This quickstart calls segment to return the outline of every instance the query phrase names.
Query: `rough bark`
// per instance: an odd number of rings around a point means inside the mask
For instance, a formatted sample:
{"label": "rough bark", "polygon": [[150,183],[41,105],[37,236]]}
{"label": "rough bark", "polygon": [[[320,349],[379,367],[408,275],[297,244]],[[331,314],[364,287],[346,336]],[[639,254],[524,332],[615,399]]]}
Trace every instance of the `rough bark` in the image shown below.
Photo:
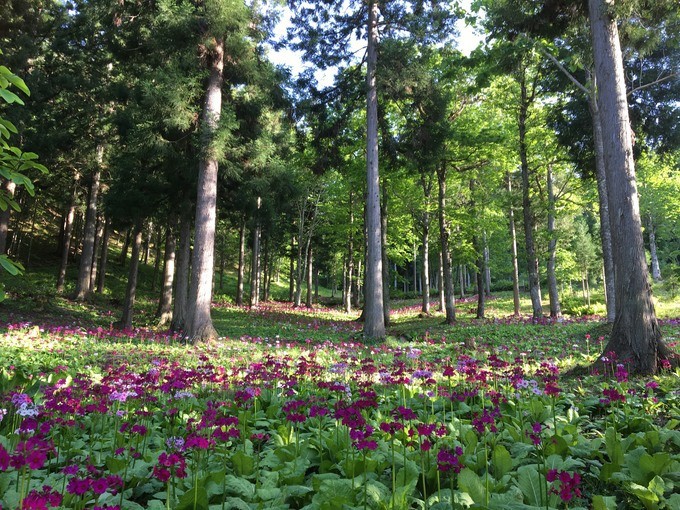
{"label": "rough bark", "polygon": [[382,339],[386,336],[383,306],[383,286],[382,253],[380,207],[380,191],[378,149],[378,127],[376,74],[378,34],[378,0],[369,0],[368,7],[368,35],[366,87],[367,91],[367,178],[366,225],[367,241],[364,310],[364,324],[363,333],[365,339]]}
{"label": "rough bark", "polygon": [[[12,208],[8,205],[6,210],[0,212],[0,254],[5,254],[7,247],[7,241],[9,229],[9,222]],[[9,198],[13,198],[16,187],[16,184],[10,180],[6,180],[2,187],[4,192]]]}
{"label": "rough bark", "polygon": [[125,299],[123,306],[123,313],[120,323],[120,327],[125,330],[130,330],[132,326],[133,315],[137,284],[138,272],[143,235],[143,224],[140,220],[135,227],[131,258],[131,263],[129,268]]}
{"label": "rough bark", "polygon": [[176,244],[176,239],[172,227],[167,227],[165,238],[164,264],[163,266],[162,285],[158,308],[156,314],[158,320],[159,326],[164,327],[168,326],[172,320],[172,313],[173,309],[172,294],[173,285],[175,270]]}
{"label": "rough bark", "polygon": [[446,168],[442,165],[437,169],[438,187],[438,212],[442,258],[444,289],[445,323],[451,325],[456,322],[454,295],[454,288],[451,259],[449,244],[450,233],[448,223],[446,219]]}
{"label": "rough bark", "polygon": [[224,44],[222,39],[217,38],[208,57],[209,75],[201,121],[201,127],[203,138],[203,154],[200,159],[197,186],[194,247],[191,264],[192,268],[188,300],[187,334],[192,343],[215,340],[218,336],[211,319],[211,304],[214,266],[214,256],[218,163],[213,145],[221,114],[224,53]]}
{"label": "rough bark", "polygon": [[244,216],[241,222],[239,229],[239,251],[238,268],[237,283],[236,306],[243,306],[244,302],[244,286],[245,264],[245,250],[246,228],[246,220]]}
{"label": "rough bark", "polygon": [[105,287],[106,274],[108,259],[108,248],[111,231],[111,221],[108,217],[104,226],[104,233],[103,233],[101,253],[99,264],[99,274],[97,280],[96,293],[102,294]]}
{"label": "rough bark", "polygon": [[632,373],[651,374],[658,372],[661,360],[670,358],[671,353],[662,340],[654,309],[643,242],[629,119],[622,57],[616,21],[609,10],[609,4],[604,0],[589,0],[589,9],[596,77],[598,84],[598,104],[601,116],[607,186],[615,272],[616,315],[609,341],[604,349],[604,353],[614,352],[620,362],[627,363]]}
{"label": "rough bark", "polygon": [[588,98],[594,137],[596,178],[598,193],[600,228],[600,238],[603,256],[604,272],[604,283],[607,313],[607,322],[614,323],[616,312],[615,279],[612,246],[612,237],[609,216],[609,206],[607,192],[607,180],[604,155],[604,146],[599,108],[597,104],[596,93],[596,81],[594,77],[590,80],[592,89]]}
{"label": "rough bark", "polygon": [[383,302],[383,313],[385,326],[389,326],[391,321],[390,316],[390,303],[389,280],[390,276],[389,265],[389,261],[387,251],[388,212],[387,206],[388,202],[387,187],[383,181],[381,208],[381,252],[382,262]]}
{"label": "rough bark", "polygon": [[83,301],[90,295],[90,283],[93,257],[95,249],[95,241],[97,210],[97,203],[104,149],[100,144],[97,148],[97,164],[92,173],[90,185],[83,237],[83,246],[81,254],[78,278],[77,280],[74,299],[77,301]]}
{"label": "rough bark", "polygon": [[71,241],[76,209],[77,192],[79,175],[76,171],[68,210],[65,221],[60,266],[57,279],[56,290],[57,293],[62,293],[64,289],[66,273],[71,245]]}
{"label": "rough bark", "polygon": [[551,165],[548,165],[547,170],[546,183],[548,198],[548,233],[549,241],[548,248],[547,277],[549,294],[550,310],[550,317],[557,318],[561,316],[561,309],[559,300],[558,285],[555,271],[556,269],[556,257],[557,235],[555,228],[555,217],[556,213],[554,189],[552,169]]}
{"label": "rough bark", "polygon": [[171,328],[174,332],[184,331],[186,327],[188,299],[188,292],[190,272],[191,248],[191,209],[188,203],[184,202],[182,209],[182,214],[180,222],[179,242],[179,246],[176,263],[176,273],[174,287],[174,301]]}
{"label": "rough bark", "polygon": [[528,110],[533,98],[533,93],[528,92],[526,80],[526,70],[522,69],[519,76],[520,91],[521,95],[518,119],[519,137],[519,147],[522,181],[522,203],[524,223],[525,243],[529,288],[532,304],[532,312],[535,319],[541,317],[543,313],[540,292],[539,263],[536,254],[533,232],[535,225],[535,219],[531,200],[530,173],[527,150],[527,126]]}

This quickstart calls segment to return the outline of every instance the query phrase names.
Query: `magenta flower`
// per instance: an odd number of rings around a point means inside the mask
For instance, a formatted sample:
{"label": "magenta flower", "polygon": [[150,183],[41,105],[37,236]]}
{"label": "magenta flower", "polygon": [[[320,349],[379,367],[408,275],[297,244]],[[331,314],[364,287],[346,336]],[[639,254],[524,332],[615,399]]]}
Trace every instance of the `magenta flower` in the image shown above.
{"label": "magenta flower", "polygon": [[443,448],[437,453],[437,459],[438,469],[443,472],[452,471],[455,473],[459,473],[463,467],[460,459],[463,454],[463,449],[459,446],[453,451]]}
{"label": "magenta flower", "polygon": [[62,500],[62,496],[57,491],[52,489],[52,487],[45,485],[40,492],[35,489],[31,490],[23,501],[21,508],[23,510],[46,510],[50,507],[60,507]]}

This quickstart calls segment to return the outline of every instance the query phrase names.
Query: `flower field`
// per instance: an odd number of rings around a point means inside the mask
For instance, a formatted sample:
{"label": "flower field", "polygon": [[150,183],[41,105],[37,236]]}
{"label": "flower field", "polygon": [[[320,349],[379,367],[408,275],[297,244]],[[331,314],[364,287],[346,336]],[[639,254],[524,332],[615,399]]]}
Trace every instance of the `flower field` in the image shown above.
{"label": "flower field", "polygon": [[[488,323],[456,327],[456,337],[427,333],[418,338],[394,338],[375,346],[352,341],[357,329],[350,323],[335,322],[324,313],[295,315],[291,310],[273,308],[252,312],[253,333],[207,345],[186,347],[175,336],[143,330],[129,332],[24,324],[5,325],[0,336],[0,502],[1,508],[148,509],[426,509],[474,508],[521,509],[588,508],[598,509],[680,509],[680,378],[677,372],[648,379],[629,379],[625,360],[605,359],[606,373],[563,376],[568,367],[594,360],[604,339],[586,333],[593,324]],[[667,321],[663,329],[668,343],[677,348],[678,321]],[[280,335],[254,336],[263,324]]]}

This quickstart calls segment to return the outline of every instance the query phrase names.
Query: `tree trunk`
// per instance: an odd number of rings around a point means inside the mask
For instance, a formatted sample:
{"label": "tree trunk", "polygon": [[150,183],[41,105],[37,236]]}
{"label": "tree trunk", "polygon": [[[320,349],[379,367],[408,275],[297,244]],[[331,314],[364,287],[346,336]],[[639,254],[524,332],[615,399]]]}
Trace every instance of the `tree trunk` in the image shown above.
{"label": "tree trunk", "polygon": [[647,220],[649,241],[650,250],[651,268],[652,277],[654,281],[661,281],[661,274],[657,250],[655,231],[655,228],[652,215],[650,212],[647,216]]}
{"label": "tree trunk", "polygon": [[390,316],[390,303],[389,280],[390,276],[388,255],[387,251],[388,213],[388,203],[387,186],[383,181],[381,208],[381,246],[382,264],[383,306],[384,326],[389,326],[391,321]]}
{"label": "tree trunk", "polygon": [[520,314],[519,274],[516,229],[514,217],[514,208],[512,204],[512,184],[510,175],[506,174],[507,188],[510,197],[509,216],[509,225],[511,240],[511,247],[513,270],[512,276],[513,284],[513,294],[514,316],[518,317]]}
{"label": "tree trunk", "polygon": [[75,216],[76,210],[77,191],[78,185],[79,175],[76,171],[73,186],[71,193],[71,197],[64,227],[63,242],[62,246],[60,267],[57,279],[56,290],[57,293],[62,293],[64,289],[66,273],[71,245],[71,240]]}
{"label": "tree trunk", "polygon": [[557,280],[555,272],[556,268],[556,255],[557,235],[555,229],[555,216],[556,212],[552,169],[550,163],[547,168],[547,180],[548,206],[548,233],[549,241],[548,250],[547,273],[550,307],[550,317],[557,318],[561,316],[561,309],[560,305]]}
{"label": "tree trunk", "polygon": [[108,258],[108,246],[110,238],[111,228],[111,222],[110,218],[107,218],[104,227],[104,233],[103,233],[101,253],[99,265],[99,272],[96,289],[96,293],[102,294],[105,286],[106,273]]}
{"label": "tree trunk", "polygon": [[485,315],[485,298],[484,285],[485,263],[483,252],[483,248],[480,244],[478,237],[473,235],[473,244],[477,252],[476,269],[477,304],[476,317],[478,319],[484,319]]}
{"label": "tree trunk", "polygon": [[174,301],[171,326],[171,330],[176,332],[185,331],[188,311],[187,309],[188,303],[188,293],[190,273],[191,247],[191,208],[187,200],[181,208],[182,214],[180,222],[179,246],[176,263],[176,273],[174,285]]}
{"label": "tree trunk", "polygon": [[310,246],[307,257],[306,285],[306,296],[305,305],[308,309],[313,307],[313,250],[311,246]]}
{"label": "tree trunk", "polygon": [[445,294],[444,281],[445,281],[444,274],[444,269],[443,254],[441,250],[439,252],[439,276],[438,283],[439,305],[439,312],[445,312],[446,306]]}
{"label": "tree trunk", "polygon": [[422,277],[423,287],[421,312],[426,315],[430,315],[430,277],[429,273],[430,269],[429,264],[429,226],[430,220],[429,211],[423,211],[422,228],[422,255],[423,259],[422,268]]}
{"label": "tree trunk", "polygon": [[612,246],[612,237],[609,216],[609,206],[607,192],[607,180],[604,155],[604,146],[599,108],[597,104],[596,93],[596,81],[593,76],[590,80],[591,84],[591,91],[588,98],[589,106],[593,128],[595,155],[596,178],[598,194],[600,226],[600,237],[603,257],[604,271],[604,280],[607,314],[607,322],[613,323],[616,315],[615,280]]}
{"label": "tree trunk", "polygon": [[[152,292],[156,290],[156,285],[160,268],[161,253],[162,247],[162,228],[159,224],[158,228],[155,245],[154,262],[154,267],[152,279],[152,283],[151,288]],[[166,238],[167,236],[167,231],[170,228],[166,228]]]}
{"label": "tree trunk", "polygon": [[146,230],[146,234],[144,238],[144,253],[143,262],[146,266],[148,263],[149,255],[150,251],[152,235],[153,231],[153,222],[149,222],[148,227]]}
{"label": "tree trunk", "polygon": [[378,29],[378,0],[369,0],[368,7],[368,35],[366,87],[367,91],[367,180],[366,223],[367,245],[366,259],[364,313],[364,326],[363,333],[365,339],[382,339],[386,336],[383,305],[383,282],[380,207],[380,191],[378,151],[378,129],[376,71],[377,61]]}
{"label": "tree trunk", "polygon": [[201,122],[203,141],[202,156],[199,162],[199,168],[197,188],[194,247],[191,264],[192,268],[188,300],[187,332],[191,342],[210,341],[217,339],[218,335],[213,325],[211,317],[211,305],[214,265],[214,253],[216,218],[217,178],[218,172],[217,149],[214,145],[221,113],[224,52],[224,44],[222,39],[216,38],[208,59],[209,63],[209,75]]}
{"label": "tree trunk", "polygon": [[239,251],[238,268],[237,285],[236,306],[243,306],[244,302],[244,286],[245,264],[245,250],[246,228],[246,219],[243,217],[239,229]]}
{"label": "tree trunk", "polygon": [[127,255],[131,238],[132,229],[127,229],[126,232],[119,260],[119,264],[124,267],[127,259]]}
{"label": "tree trunk", "polygon": [[[166,327],[171,323],[172,319],[173,304],[172,300],[173,296],[172,293],[175,269],[175,265],[176,239],[172,227],[168,226],[166,229],[164,259],[161,295],[160,294],[159,304],[156,315],[160,327]],[[171,221],[170,224],[176,224],[176,221]]]}
{"label": "tree trunk", "polygon": [[121,329],[128,330],[132,329],[132,323],[137,283],[141,249],[143,236],[143,221],[138,221],[135,227],[133,247],[132,248],[131,262],[128,275],[128,279],[122,317],[120,323]]}
{"label": "tree trunk", "polygon": [[528,161],[526,136],[527,132],[526,124],[529,107],[533,99],[528,95],[526,80],[526,69],[522,68],[519,80],[521,95],[518,119],[519,135],[519,146],[522,180],[522,198],[527,264],[529,283],[529,288],[532,304],[533,319],[539,318],[543,315],[540,293],[540,284],[538,260],[535,251],[533,232],[535,225],[535,219],[531,201],[530,186],[530,171]]}
{"label": "tree trunk", "polygon": [[[8,205],[6,211],[0,211],[0,254],[5,254],[7,247],[7,241],[9,229],[9,221],[12,208]],[[13,199],[16,185],[12,180],[6,180],[3,184],[2,188],[6,196]]]}
{"label": "tree trunk", "polygon": [[437,169],[438,185],[438,211],[442,257],[444,288],[445,323],[451,325],[456,322],[454,295],[454,287],[449,244],[450,233],[448,223],[446,219],[446,168],[442,165]]}
{"label": "tree trunk", "polygon": [[93,256],[95,249],[94,245],[95,241],[97,210],[97,202],[104,148],[102,145],[97,145],[97,165],[92,174],[89,191],[88,202],[85,220],[83,240],[83,245],[80,262],[78,278],[76,285],[74,300],[78,301],[84,301],[89,295]]}
{"label": "tree trunk", "polygon": [[353,194],[350,190],[349,203],[349,227],[350,231],[348,236],[347,249],[346,275],[347,283],[347,288],[345,294],[344,310],[347,314],[351,313],[353,301],[354,256],[354,225],[353,202]]}
{"label": "tree trunk", "polygon": [[102,251],[101,242],[102,236],[103,238],[104,225],[106,221],[101,215],[98,215],[96,226],[94,243],[94,247],[91,270],[91,275],[89,287],[89,293],[95,292],[98,273],[98,266]]}
{"label": "tree trunk", "polygon": [[609,10],[609,4],[604,0],[589,0],[589,9],[595,68],[598,85],[598,104],[601,115],[605,162],[615,274],[616,315],[609,341],[603,353],[616,352],[619,361],[630,363],[630,373],[651,374],[658,372],[660,360],[671,358],[671,353],[662,340],[654,309],[643,242],[631,138],[623,63],[616,21]]}
{"label": "tree trunk", "polygon": [[259,210],[261,206],[261,197],[257,197],[257,211],[256,224],[253,233],[252,254],[251,263],[250,286],[250,306],[255,307],[259,306],[260,294],[260,251],[261,229],[259,222]]}
{"label": "tree trunk", "polygon": [[295,253],[296,255],[295,246],[295,238],[294,234],[291,234],[291,238],[289,258],[289,300],[291,303],[294,301],[295,285]]}
{"label": "tree trunk", "polygon": [[459,296],[461,300],[466,298],[466,287],[465,266],[463,265],[459,265],[458,268],[458,275],[459,279],[460,291]]}
{"label": "tree trunk", "polygon": [[484,249],[483,256],[484,254],[485,284],[485,293],[486,297],[491,297],[491,283],[490,260],[490,252],[487,240],[487,235],[485,231],[483,235],[484,245]]}

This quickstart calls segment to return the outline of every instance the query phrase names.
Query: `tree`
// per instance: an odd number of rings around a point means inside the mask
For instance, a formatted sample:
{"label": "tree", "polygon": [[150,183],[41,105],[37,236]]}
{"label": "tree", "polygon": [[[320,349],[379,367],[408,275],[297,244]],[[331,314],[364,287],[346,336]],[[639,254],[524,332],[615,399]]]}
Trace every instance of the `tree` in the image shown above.
{"label": "tree", "polygon": [[607,193],[609,201],[613,251],[616,279],[616,316],[609,341],[603,352],[615,352],[620,360],[629,360],[633,373],[652,374],[659,370],[662,360],[666,360],[672,355],[662,340],[653,304],[644,249],[632,147],[632,142],[622,57],[616,18],[611,6],[604,0],[589,0],[589,11],[595,68],[598,85],[598,104],[601,114],[604,145],[605,166],[607,175]]}

